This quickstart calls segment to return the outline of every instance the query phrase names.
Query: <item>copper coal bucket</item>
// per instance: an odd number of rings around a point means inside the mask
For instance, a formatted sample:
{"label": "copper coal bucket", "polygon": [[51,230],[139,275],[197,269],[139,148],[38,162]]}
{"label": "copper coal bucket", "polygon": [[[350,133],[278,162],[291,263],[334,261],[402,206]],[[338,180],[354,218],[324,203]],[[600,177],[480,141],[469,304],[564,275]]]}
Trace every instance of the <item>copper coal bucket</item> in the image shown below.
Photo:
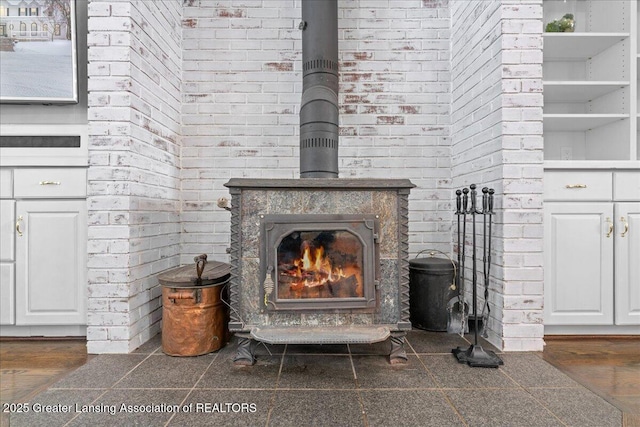
{"label": "copper coal bucket", "polygon": [[198,356],[218,350],[228,341],[228,306],[225,301],[227,286],[230,275],[230,265],[215,261],[207,263],[205,254],[195,258],[196,266],[191,265],[173,269],[160,275],[158,279],[162,287],[163,318],[162,323],[162,349],[165,354],[173,356]]}

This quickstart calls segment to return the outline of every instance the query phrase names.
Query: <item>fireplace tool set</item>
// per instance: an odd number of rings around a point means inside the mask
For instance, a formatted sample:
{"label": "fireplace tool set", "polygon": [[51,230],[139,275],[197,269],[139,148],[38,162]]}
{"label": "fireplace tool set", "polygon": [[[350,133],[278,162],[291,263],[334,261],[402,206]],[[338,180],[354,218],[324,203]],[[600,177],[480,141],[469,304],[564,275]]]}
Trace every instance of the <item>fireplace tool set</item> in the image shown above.
{"label": "fireplace tool set", "polygon": [[[478,210],[476,185],[472,184],[467,188],[456,191],[456,213],[458,225],[457,232],[458,254],[458,263],[460,267],[459,284],[459,295],[449,303],[449,320],[448,331],[463,335],[468,324],[468,306],[465,301],[465,263],[467,223],[467,217],[471,216],[472,233],[471,237],[472,265],[472,303],[474,327],[474,343],[467,348],[463,347],[458,347],[452,351],[460,363],[466,363],[473,367],[489,367],[496,368],[504,363],[494,352],[484,349],[478,343],[478,336],[480,332],[480,317],[482,321],[482,336],[487,338],[487,326],[490,310],[488,302],[491,259],[492,218],[493,214],[494,190],[486,187],[482,188],[482,207]],[[478,284],[477,259],[477,250],[478,246],[476,228],[476,218],[478,214],[482,216],[483,227],[482,234],[484,303],[481,316],[478,316],[477,291]]]}

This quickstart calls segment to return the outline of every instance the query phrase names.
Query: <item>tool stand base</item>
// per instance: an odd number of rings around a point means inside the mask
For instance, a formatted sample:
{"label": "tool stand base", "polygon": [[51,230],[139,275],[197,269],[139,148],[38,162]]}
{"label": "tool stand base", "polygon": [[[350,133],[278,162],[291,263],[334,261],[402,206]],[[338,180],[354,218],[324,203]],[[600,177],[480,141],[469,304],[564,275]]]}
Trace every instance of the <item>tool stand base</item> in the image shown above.
{"label": "tool stand base", "polygon": [[472,367],[476,367],[497,368],[505,363],[493,352],[485,350],[480,345],[472,345],[467,348],[463,347],[458,347],[452,351],[459,363],[466,363]]}

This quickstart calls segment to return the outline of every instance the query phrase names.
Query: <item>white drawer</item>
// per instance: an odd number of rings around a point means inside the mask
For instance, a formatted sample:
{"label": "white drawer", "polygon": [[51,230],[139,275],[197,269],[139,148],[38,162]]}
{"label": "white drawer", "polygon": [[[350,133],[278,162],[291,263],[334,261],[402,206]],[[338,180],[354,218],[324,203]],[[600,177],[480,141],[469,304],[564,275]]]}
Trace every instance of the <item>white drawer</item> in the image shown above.
{"label": "white drawer", "polygon": [[593,201],[608,201],[612,199],[612,172],[585,172],[563,171],[551,171],[544,174],[544,200]]}
{"label": "white drawer", "polygon": [[627,171],[623,172],[614,172],[614,200],[618,201],[640,201],[640,171]]}
{"label": "white drawer", "polygon": [[0,199],[10,198],[13,196],[12,173],[12,169],[0,169]]}
{"label": "white drawer", "polygon": [[34,168],[32,169],[14,169],[14,198],[49,198],[86,197],[86,168]]}

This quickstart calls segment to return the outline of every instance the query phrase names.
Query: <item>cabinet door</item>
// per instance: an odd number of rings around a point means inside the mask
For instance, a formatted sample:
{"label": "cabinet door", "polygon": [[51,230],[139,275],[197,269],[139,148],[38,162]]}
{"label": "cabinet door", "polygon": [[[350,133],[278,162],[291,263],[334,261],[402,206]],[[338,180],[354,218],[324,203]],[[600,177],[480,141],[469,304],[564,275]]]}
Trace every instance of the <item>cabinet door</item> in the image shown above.
{"label": "cabinet door", "polygon": [[16,237],[16,325],[46,325],[85,324],[86,314],[86,264],[87,218],[85,201],[66,201],[41,200],[37,201],[18,201],[16,205],[16,213],[23,218],[22,235]]}
{"label": "cabinet door", "polygon": [[14,239],[16,222],[14,214],[15,210],[15,201],[11,200],[0,200],[0,325],[13,325],[15,321],[15,316],[14,312],[15,304],[14,294],[15,284],[15,268],[13,262],[15,258],[14,245]]}
{"label": "cabinet door", "polygon": [[615,272],[615,324],[620,325],[640,325],[640,203],[616,203],[616,241],[615,249],[616,253]]}
{"label": "cabinet door", "polygon": [[614,247],[613,218],[613,203],[587,203],[560,202],[556,203],[545,203],[545,304],[544,309],[545,325],[613,325],[613,251]]}
{"label": "cabinet door", "polygon": [[14,248],[14,238],[16,223],[16,219],[14,215],[15,207],[15,201],[11,200],[0,200],[0,260],[5,261],[12,261],[15,259]]}
{"label": "cabinet door", "polygon": [[15,312],[14,291],[15,287],[14,264],[2,262],[0,265],[0,325],[13,325],[15,322]]}

